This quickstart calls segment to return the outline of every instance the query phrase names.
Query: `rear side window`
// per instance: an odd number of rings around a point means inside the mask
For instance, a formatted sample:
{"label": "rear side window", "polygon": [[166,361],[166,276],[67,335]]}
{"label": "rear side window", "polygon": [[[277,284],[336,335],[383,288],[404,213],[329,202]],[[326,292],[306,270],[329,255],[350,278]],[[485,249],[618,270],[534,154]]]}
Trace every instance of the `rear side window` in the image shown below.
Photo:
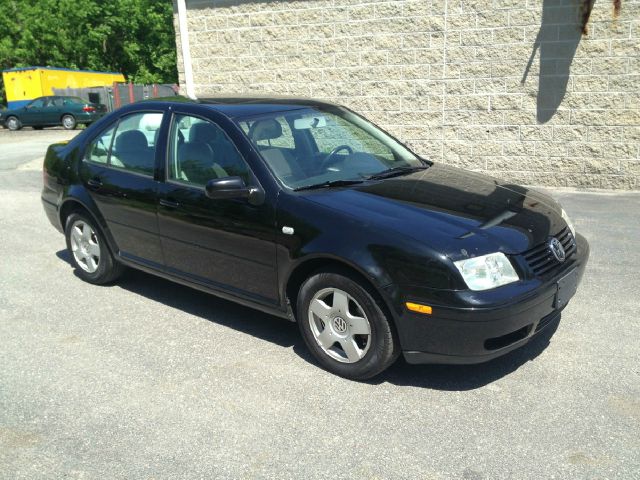
{"label": "rear side window", "polygon": [[163,114],[150,112],[129,115],[120,119],[117,125],[108,129],[93,141],[89,148],[85,157],[89,161],[133,172],[152,176],[155,168],[155,156],[157,137],[162,120]]}
{"label": "rear side window", "polygon": [[115,125],[101,134],[90,145],[85,156],[86,160],[103,165],[107,165],[109,153],[114,131],[115,133]]}
{"label": "rear side window", "polygon": [[63,103],[66,105],[79,104],[84,104],[87,102],[86,101],[79,97],[64,97]]}

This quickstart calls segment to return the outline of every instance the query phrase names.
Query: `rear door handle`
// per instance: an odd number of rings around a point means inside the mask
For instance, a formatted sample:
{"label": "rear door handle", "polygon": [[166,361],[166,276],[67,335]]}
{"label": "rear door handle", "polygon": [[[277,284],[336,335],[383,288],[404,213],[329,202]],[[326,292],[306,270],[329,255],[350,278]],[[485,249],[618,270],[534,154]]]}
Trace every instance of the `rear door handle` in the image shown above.
{"label": "rear door handle", "polygon": [[97,189],[101,187],[102,187],[103,184],[101,180],[97,178],[93,178],[89,180],[88,179],[87,184],[88,186],[93,189]]}
{"label": "rear door handle", "polygon": [[170,200],[164,199],[160,199],[159,201],[160,205],[169,208],[175,208],[179,207],[180,204],[178,202]]}

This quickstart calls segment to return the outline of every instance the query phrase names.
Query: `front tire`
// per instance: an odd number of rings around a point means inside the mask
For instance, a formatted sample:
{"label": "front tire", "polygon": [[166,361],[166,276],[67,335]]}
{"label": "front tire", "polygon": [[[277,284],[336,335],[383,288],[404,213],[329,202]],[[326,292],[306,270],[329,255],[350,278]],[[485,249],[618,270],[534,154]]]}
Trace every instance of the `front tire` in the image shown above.
{"label": "front tire", "polygon": [[371,292],[355,280],[341,273],[323,272],[314,275],[304,282],[298,295],[297,310],[298,322],[304,341],[313,355],[324,368],[343,377],[359,380],[368,379],[380,373],[391,365],[397,358],[400,352],[394,330],[382,307]]}
{"label": "front tire", "polygon": [[75,129],[77,124],[76,120],[74,116],[69,114],[67,114],[62,117],[61,122],[62,120],[62,126],[67,130],[73,130]]}
{"label": "front tire", "polygon": [[100,285],[111,282],[118,278],[124,270],[124,266],[116,261],[107,245],[102,233],[88,217],[79,213],[74,213],[69,216],[66,223],[65,234],[67,247],[71,255],[71,259],[78,275],[87,282]]}
{"label": "front tire", "polygon": [[22,125],[20,121],[17,117],[13,116],[11,116],[6,119],[5,124],[8,129],[12,131],[16,131],[21,129]]}

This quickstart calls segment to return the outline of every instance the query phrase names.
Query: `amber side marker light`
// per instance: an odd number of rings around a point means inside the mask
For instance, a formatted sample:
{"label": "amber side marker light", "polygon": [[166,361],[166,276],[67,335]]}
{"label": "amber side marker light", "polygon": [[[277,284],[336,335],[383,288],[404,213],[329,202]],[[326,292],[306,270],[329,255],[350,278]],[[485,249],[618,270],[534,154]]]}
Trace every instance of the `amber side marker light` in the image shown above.
{"label": "amber side marker light", "polygon": [[406,302],[405,304],[408,310],[419,313],[426,314],[432,314],[432,307],[427,305],[418,304],[416,303]]}

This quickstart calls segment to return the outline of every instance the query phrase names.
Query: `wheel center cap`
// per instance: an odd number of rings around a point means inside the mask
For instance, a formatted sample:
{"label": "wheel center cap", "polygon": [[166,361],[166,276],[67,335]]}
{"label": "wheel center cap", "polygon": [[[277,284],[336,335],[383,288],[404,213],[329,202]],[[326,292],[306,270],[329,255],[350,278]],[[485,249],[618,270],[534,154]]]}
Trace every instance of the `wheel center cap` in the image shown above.
{"label": "wheel center cap", "polygon": [[341,317],[338,316],[333,319],[333,326],[335,331],[339,333],[343,333],[346,332],[347,328],[347,322]]}

